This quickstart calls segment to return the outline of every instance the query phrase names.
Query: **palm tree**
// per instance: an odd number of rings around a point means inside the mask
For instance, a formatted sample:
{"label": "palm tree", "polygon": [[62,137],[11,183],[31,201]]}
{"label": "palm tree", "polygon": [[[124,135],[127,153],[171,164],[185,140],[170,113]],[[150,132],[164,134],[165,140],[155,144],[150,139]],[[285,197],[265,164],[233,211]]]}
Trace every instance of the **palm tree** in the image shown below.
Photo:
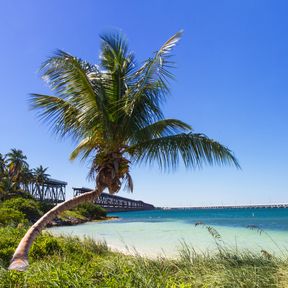
{"label": "palm tree", "polygon": [[0,181],[4,175],[6,170],[7,170],[7,165],[6,156],[1,154],[0,152]]}
{"label": "palm tree", "polygon": [[0,200],[2,201],[8,198],[15,190],[15,186],[13,182],[12,182],[10,177],[6,174],[1,178],[0,185]]}
{"label": "palm tree", "polygon": [[7,171],[7,166],[6,155],[2,155],[0,152],[0,185],[1,185],[3,180],[4,180],[5,177],[6,179]]}
{"label": "palm tree", "polygon": [[22,168],[21,173],[19,179],[20,185],[23,191],[30,193],[29,192],[29,185],[31,185],[34,181],[34,179],[33,170],[29,169],[29,166],[26,166]]}
{"label": "palm tree", "polygon": [[23,154],[22,150],[15,149],[11,149],[11,152],[7,153],[7,160],[9,172],[9,176],[15,184],[16,188],[18,189],[20,188],[21,174],[26,169],[30,167],[26,161],[27,157]]}
{"label": "palm tree", "polygon": [[128,189],[133,190],[132,180],[129,173],[131,164],[155,162],[162,169],[174,169],[179,165],[179,160],[183,160],[184,165],[189,168],[200,167],[204,164],[230,164],[239,167],[237,160],[228,148],[202,134],[194,133],[190,125],[176,119],[165,119],[160,106],[165,100],[169,91],[168,82],[173,76],[169,69],[173,66],[170,57],[170,52],[181,37],[182,32],[178,32],[172,37],[150,58],[141,66],[137,65],[133,53],[129,53],[125,38],[119,33],[110,34],[101,36],[102,43],[99,65],[94,65],[73,56],[63,51],[59,51],[45,62],[41,68],[43,77],[54,92],[55,96],[33,94],[31,100],[33,108],[38,109],[40,118],[46,121],[56,134],[62,137],[70,136],[80,142],[70,156],[72,160],[78,157],[91,159],[91,167],[89,176],[95,180],[96,186],[94,190],[67,201],[53,208],[32,226],[21,241],[11,261],[10,269],[25,270],[28,265],[27,256],[32,242],[44,226],[59,213],[65,210],[70,209],[84,202],[93,200],[101,194],[104,189],[108,189],[110,193],[117,193],[125,183]]}
{"label": "palm tree", "polygon": [[36,184],[36,188],[38,191],[38,195],[39,193],[40,199],[38,200],[42,201],[44,198],[44,183],[48,180],[50,175],[47,173],[46,172],[48,168],[49,167],[44,168],[41,164],[39,167],[33,169],[33,181],[35,186]]}
{"label": "palm tree", "polygon": [[4,155],[0,153],[0,201],[4,200],[12,189],[12,184],[9,177],[8,173],[8,169],[7,164],[6,155]]}

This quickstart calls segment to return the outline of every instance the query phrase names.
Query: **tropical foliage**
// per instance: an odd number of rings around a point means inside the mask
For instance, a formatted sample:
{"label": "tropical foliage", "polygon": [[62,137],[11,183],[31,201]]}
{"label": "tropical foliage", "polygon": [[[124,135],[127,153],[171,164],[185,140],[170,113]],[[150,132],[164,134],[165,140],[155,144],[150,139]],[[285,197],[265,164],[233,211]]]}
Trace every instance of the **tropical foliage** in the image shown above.
{"label": "tropical foliage", "polygon": [[10,152],[5,155],[0,153],[0,201],[9,198],[10,196],[29,191],[29,186],[32,182],[39,185],[42,184],[47,180],[50,175],[46,173],[48,168],[45,168],[41,165],[34,169],[30,169],[27,160],[27,156],[23,154],[22,150],[12,148]]}
{"label": "tropical foliage", "polygon": [[8,209],[13,209],[23,213],[28,220],[33,223],[34,222],[43,214],[41,210],[41,206],[40,206],[39,202],[34,199],[26,199],[22,197],[14,197],[12,198],[7,200],[2,203],[0,207],[3,208],[1,207]]}
{"label": "tropical foliage", "polygon": [[[40,198],[44,193],[43,189],[44,185],[43,184],[48,180],[50,175],[46,172],[48,168],[45,168],[41,165],[33,169],[30,169],[26,157],[21,150],[11,149],[11,151],[5,155],[1,154],[0,155],[0,226],[10,225],[15,226],[22,224],[34,223],[40,217],[56,205]],[[56,223],[70,224],[105,218],[106,214],[105,210],[97,205],[92,203],[86,203],[74,209],[74,211],[68,211],[55,219]],[[32,184],[40,193],[40,197],[36,199],[30,194]]]}
{"label": "tropical foliage", "polygon": [[80,205],[79,205],[75,208],[73,210],[79,213],[90,220],[101,219],[105,218],[107,214],[106,210],[100,206],[96,205],[92,203],[85,203]]}
{"label": "tropical foliage", "polygon": [[3,226],[17,226],[20,224],[27,224],[28,222],[24,214],[20,211],[13,208],[0,207],[0,227]]}
{"label": "tropical foliage", "polygon": [[166,119],[161,109],[169,93],[169,80],[174,77],[171,71],[173,64],[171,60],[171,51],[181,37],[182,32],[178,32],[165,43],[152,57],[148,59],[140,66],[136,62],[134,54],[129,51],[125,37],[119,33],[106,34],[101,36],[101,43],[100,63],[94,65],[60,50],[41,65],[42,76],[55,95],[32,94],[31,101],[32,107],[38,111],[41,119],[48,123],[54,132],[62,137],[71,136],[80,142],[70,156],[72,160],[79,157],[92,159],[89,176],[96,179],[96,186],[102,190],[108,188],[110,193],[117,193],[125,181],[127,189],[133,190],[132,180],[129,173],[131,164],[156,162],[163,169],[175,169],[181,159],[186,167],[200,167],[204,164],[231,164],[239,167],[238,162],[228,148],[202,134],[194,133],[190,125],[176,119]]}

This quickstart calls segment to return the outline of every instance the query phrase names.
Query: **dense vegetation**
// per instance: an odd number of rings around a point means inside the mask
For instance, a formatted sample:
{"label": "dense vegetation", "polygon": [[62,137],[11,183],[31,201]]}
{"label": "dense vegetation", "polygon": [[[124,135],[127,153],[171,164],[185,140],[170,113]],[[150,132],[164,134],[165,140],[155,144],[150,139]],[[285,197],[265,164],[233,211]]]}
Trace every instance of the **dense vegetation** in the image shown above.
{"label": "dense vegetation", "polygon": [[25,272],[10,271],[6,270],[14,250],[26,230],[22,228],[4,227],[0,229],[1,236],[0,241],[0,287],[107,287],[135,287],[139,288],[144,287],[183,287],[247,287],[251,288],[256,287],[287,287],[288,283],[288,260],[274,257],[266,254],[256,255],[249,252],[233,252],[227,249],[220,250],[216,255],[198,254],[184,245],[177,260],[170,260],[163,257],[153,260],[142,257],[138,255],[130,256],[110,251],[105,243],[97,243],[88,238],[82,240],[70,237],[55,237],[43,232],[34,243],[30,252],[30,268]]}
{"label": "dense vegetation", "polygon": [[22,150],[16,149],[11,149],[10,153],[4,154],[0,153],[0,201],[8,199],[16,195],[22,194],[23,197],[29,198],[29,196],[23,194],[29,190],[29,186],[32,183],[39,185],[43,184],[48,178],[50,175],[46,173],[48,168],[45,168],[41,165],[31,170],[27,161],[27,156],[23,154]]}
{"label": "dense vegetation", "polygon": [[52,225],[71,225],[78,224],[89,221],[98,220],[102,220],[107,218],[106,216],[107,214],[105,209],[100,206],[97,205],[92,203],[83,203],[85,204],[80,204],[80,205],[73,209],[64,211],[51,222]]}
{"label": "dense vegetation", "polygon": [[[47,203],[42,203],[25,193],[19,193],[18,195],[14,195],[9,199],[0,202],[0,227],[8,225],[15,226],[19,224],[25,224],[33,223],[40,217],[48,210],[54,205]],[[88,204],[83,204],[74,209],[65,211],[56,218],[54,220],[50,225],[69,225],[78,224],[83,222],[101,219],[105,219],[106,215],[106,211],[101,207],[95,204],[91,203],[86,203]]]}
{"label": "dense vegetation", "polygon": [[[15,226],[19,224],[26,224],[33,223],[54,206],[52,203],[48,203],[44,201],[40,201],[33,198],[28,192],[28,187],[31,183],[42,184],[47,180],[50,175],[46,173],[48,168],[45,168],[41,165],[34,169],[30,169],[26,157],[21,150],[15,149],[11,149],[11,151],[5,155],[0,153],[0,226],[10,225]],[[67,224],[65,225],[75,224],[88,221],[106,218],[106,211],[99,206],[92,203],[83,204],[72,210],[66,211],[60,215],[54,220],[53,224]]]}

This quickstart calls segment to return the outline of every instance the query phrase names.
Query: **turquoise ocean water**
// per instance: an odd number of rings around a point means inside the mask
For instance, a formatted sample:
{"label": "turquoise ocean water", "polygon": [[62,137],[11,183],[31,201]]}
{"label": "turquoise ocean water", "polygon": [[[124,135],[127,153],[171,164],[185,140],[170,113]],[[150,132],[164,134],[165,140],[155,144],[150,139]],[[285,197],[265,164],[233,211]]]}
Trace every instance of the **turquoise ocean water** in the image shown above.
{"label": "turquoise ocean water", "polygon": [[288,209],[279,208],[259,209],[177,209],[110,213],[109,216],[118,216],[120,219],[100,222],[91,222],[75,226],[59,227],[50,228],[49,231],[56,234],[72,235],[82,237],[86,236],[91,237],[97,240],[105,240],[109,246],[120,251],[137,252],[143,255],[152,256],[164,255],[173,257],[177,256],[179,250],[184,243],[198,251],[215,251],[217,246],[214,239],[203,225],[194,226],[200,222],[213,227],[218,231],[221,236],[221,243],[233,249],[248,249],[257,252],[263,249],[275,254],[280,254],[285,253],[288,248]]}

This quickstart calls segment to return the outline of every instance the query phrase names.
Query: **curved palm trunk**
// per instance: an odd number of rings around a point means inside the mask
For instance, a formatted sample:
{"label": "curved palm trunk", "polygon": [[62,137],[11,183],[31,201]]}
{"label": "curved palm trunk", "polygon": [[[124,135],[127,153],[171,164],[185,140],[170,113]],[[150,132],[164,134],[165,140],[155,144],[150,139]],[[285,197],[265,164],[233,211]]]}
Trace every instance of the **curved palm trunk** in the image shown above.
{"label": "curved palm trunk", "polygon": [[43,228],[60,213],[66,210],[72,209],[82,203],[92,201],[100,195],[104,189],[98,187],[97,189],[86,193],[64,202],[56,206],[49,211],[45,214],[34,224],[30,228],[20,242],[11,260],[10,267],[7,269],[12,270],[24,271],[29,267],[28,258],[28,253],[31,246],[35,238],[39,235]]}

